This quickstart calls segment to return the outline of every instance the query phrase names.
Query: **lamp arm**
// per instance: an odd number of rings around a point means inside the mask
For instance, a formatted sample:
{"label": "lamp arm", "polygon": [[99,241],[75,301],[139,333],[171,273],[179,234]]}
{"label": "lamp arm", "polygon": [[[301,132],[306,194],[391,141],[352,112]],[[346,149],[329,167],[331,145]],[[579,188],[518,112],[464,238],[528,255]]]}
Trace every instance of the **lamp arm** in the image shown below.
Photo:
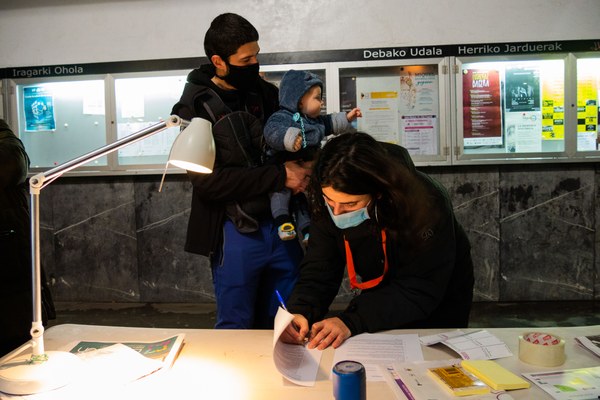
{"label": "lamp arm", "polygon": [[41,189],[49,184],[51,180],[58,178],[63,174],[82,165],[129,145],[168,128],[177,126],[186,127],[190,122],[181,118],[176,115],[171,115],[167,120],[158,123],[141,130],[116,141],[85,154],[42,173],[35,175],[30,178],[30,188],[37,188]]}
{"label": "lamp arm", "polygon": [[32,361],[45,355],[43,336],[44,330],[42,316],[41,279],[40,236],[39,199],[40,191],[54,180],[67,172],[93,160],[168,128],[177,126],[186,127],[190,122],[172,114],[168,119],[134,133],[112,143],[92,151],[44,172],[35,175],[29,180],[31,204],[31,242],[33,310],[32,326],[30,333],[32,340],[21,347],[19,353],[31,345],[33,354]]}

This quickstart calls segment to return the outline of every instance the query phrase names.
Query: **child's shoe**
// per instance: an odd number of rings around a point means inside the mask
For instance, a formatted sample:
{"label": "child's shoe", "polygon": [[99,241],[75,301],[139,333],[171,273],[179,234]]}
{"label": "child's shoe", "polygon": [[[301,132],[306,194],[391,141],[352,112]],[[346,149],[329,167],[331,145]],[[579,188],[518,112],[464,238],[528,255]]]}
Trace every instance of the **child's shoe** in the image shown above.
{"label": "child's shoe", "polygon": [[288,222],[283,224],[278,227],[278,234],[281,240],[287,241],[288,240],[292,240],[296,238],[296,233],[294,225]]}

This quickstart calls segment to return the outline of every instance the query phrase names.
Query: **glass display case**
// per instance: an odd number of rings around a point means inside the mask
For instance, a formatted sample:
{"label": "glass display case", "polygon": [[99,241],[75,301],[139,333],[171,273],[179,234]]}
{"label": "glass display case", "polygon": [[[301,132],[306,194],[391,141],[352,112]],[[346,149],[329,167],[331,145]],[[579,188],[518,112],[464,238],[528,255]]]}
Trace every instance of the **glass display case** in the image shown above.
{"label": "glass display case", "polygon": [[525,59],[514,58],[501,60],[489,58],[475,59],[456,59],[455,85],[456,91],[456,127],[458,143],[457,160],[508,159],[521,158],[566,157],[565,146],[565,128],[566,124],[565,101],[565,55],[557,58]]}
{"label": "glass display case", "polygon": [[[178,102],[186,82],[186,71],[169,73],[155,74],[116,76],[114,80],[116,113],[116,126],[117,140],[133,133],[167,119],[174,104]],[[117,162],[119,166],[146,165],[164,165],[167,161],[171,146],[179,132],[179,127],[173,127],[160,132],[150,137],[119,150]]]}
{"label": "glass display case", "polygon": [[[377,50],[378,60],[368,58],[375,50],[347,50],[263,55],[260,73],[264,79],[278,86],[285,73],[291,69],[312,71],[324,82],[322,114],[350,111],[354,107],[361,107],[362,117],[354,122],[355,127],[372,135],[379,140],[399,144],[407,148],[417,165],[495,164],[597,161],[600,157],[599,115],[600,87],[600,48],[595,40],[534,43],[439,46],[429,52],[398,49],[391,51]],[[122,72],[123,65],[115,64],[116,72],[102,64],[103,74],[92,66],[82,75],[35,78],[35,74],[81,73],[85,68],[27,67],[11,69],[12,78],[3,80],[3,107],[10,123],[23,141],[32,160],[32,170],[51,167],[156,123],[168,116],[172,107],[180,99],[189,69],[173,59],[170,63],[161,62],[159,71],[151,71],[146,63],[134,62]],[[163,168],[178,129],[172,128],[96,161],[86,168],[102,174],[140,173]]]}
{"label": "glass display case", "polygon": [[[105,97],[105,79],[88,77],[87,79],[41,80],[23,80],[14,85],[17,121],[12,127],[23,142],[30,158],[32,168],[49,168],[70,160],[82,154],[107,144],[107,131]],[[107,166],[106,156],[93,161],[93,167]]]}
{"label": "glass display case", "polygon": [[340,110],[349,111],[356,106],[362,110],[362,117],[357,120],[357,129],[368,133],[381,141],[403,145],[416,161],[426,162],[430,164],[437,162],[446,162],[449,158],[449,136],[447,107],[448,81],[443,74],[447,69],[447,59],[433,59],[424,61],[392,62],[366,65],[358,63],[351,65],[347,64],[339,67],[339,97]]}

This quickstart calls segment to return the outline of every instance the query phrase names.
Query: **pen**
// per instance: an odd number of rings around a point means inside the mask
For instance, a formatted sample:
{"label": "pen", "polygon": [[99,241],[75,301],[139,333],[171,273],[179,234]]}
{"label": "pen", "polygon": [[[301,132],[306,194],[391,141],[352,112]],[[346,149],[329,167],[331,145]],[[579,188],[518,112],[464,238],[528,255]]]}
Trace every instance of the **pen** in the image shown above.
{"label": "pen", "polygon": [[[288,311],[284,301],[281,295],[277,289],[276,288],[275,293],[276,295],[282,308],[286,311]],[[297,331],[299,330],[295,323],[292,321],[291,323],[295,330]],[[308,336],[303,338],[303,343],[306,344],[309,340]],[[310,335],[310,330],[308,335],[309,337]]]}
{"label": "pen", "polygon": [[286,311],[287,311],[287,308],[282,297],[277,289],[276,288],[275,293],[276,295],[282,308]]}

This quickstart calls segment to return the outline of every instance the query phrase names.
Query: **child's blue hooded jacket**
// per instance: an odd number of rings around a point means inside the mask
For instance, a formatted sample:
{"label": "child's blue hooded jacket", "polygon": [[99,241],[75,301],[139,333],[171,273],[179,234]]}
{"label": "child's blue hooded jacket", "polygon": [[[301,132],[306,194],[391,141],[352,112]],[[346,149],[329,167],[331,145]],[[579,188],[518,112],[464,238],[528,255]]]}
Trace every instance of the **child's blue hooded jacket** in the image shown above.
{"label": "child's blue hooded jacket", "polygon": [[[343,112],[330,114],[316,118],[311,118],[299,112],[298,105],[302,97],[311,87],[318,85],[323,89],[323,83],[317,75],[307,71],[290,70],[283,76],[279,88],[279,98],[280,110],[271,115],[266,124],[264,130],[265,140],[274,152],[285,151],[293,152],[293,146],[295,139],[302,131],[302,124],[304,127],[305,147],[313,146],[320,147],[321,143],[325,136],[332,134],[337,134],[354,129]],[[293,116],[298,112],[301,119],[295,121]]]}

